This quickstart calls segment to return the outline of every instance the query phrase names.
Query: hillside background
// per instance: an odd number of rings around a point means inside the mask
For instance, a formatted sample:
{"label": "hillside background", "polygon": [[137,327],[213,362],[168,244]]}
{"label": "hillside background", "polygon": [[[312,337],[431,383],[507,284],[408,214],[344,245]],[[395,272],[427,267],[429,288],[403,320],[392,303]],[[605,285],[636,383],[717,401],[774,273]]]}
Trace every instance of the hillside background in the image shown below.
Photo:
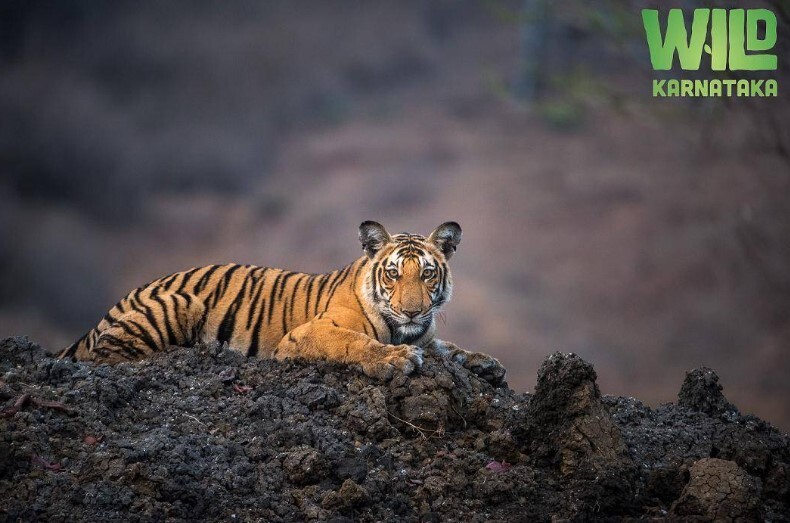
{"label": "hillside background", "polygon": [[[573,351],[595,364],[604,393],[636,396],[652,404],[674,400],[685,370],[707,364],[718,371],[733,404],[790,429],[790,161],[789,96],[766,100],[680,100],[651,98],[649,59],[638,12],[647,2],[610,0],[592,8],[580,1],[231,2],[17,1],[0,6],[0,336],[26,334],[55,351],[88,330],[126,291],[158,276],[197,265],[232,261],[324,273],[358,257],[357,225],[370,218],[394,231],[428,232],[442,221],[457,220],[465,235],[453,264],[457,290],[439,330],[442,337],[498,356],[507,367],[512,388],[531,391],[538,365],[551,350]],[[780,19],[780,94],[788,87],[787,3],[772,5]]]}

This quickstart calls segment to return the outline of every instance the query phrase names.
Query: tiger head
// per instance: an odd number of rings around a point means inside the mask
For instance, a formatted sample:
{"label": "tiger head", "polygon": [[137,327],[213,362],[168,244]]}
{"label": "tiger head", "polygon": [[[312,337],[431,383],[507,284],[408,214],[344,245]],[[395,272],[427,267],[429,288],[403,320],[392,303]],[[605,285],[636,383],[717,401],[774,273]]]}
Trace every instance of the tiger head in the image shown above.
{"label": "tiger head", "polygon": [[384,227],[377,222],[367,221],[360,224],[359,237],[363,249],[370,260],[370,269],[364,277],[363,295],[385,321],[393,334],[393,343],[412,343],[424,335],[433,324],[435,315],[450,298],[452,291],[452,280],[447,261],[451,258],[460,242],[462,233],[460,226],[455,222],[447,222],[439,226],[427,237],[417,234],[403,233],[390,236]]}

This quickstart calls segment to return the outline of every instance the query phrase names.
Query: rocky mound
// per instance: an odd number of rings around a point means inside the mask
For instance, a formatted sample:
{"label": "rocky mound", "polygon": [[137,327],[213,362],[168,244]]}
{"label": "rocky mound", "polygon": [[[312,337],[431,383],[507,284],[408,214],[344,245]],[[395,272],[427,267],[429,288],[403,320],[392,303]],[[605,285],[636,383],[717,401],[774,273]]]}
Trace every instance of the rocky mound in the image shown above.
{"label": "rocky mound", "polygon": [[541,367],[535,394],[516,394],[504,384],[494,387],[454,363],[429,357],[420,373],[381,384],[340,365],[251,360],[216,345],[168,352],[149,361],[112,367],[57,361],[23,337],[0,341],[0,401],[5,402],[0,420],[0,520],[17,521],[174,521],[199,519],[233,521],[537,521],[557,518],[590,519],[678,516],[700,521],[733,518],[783,520],[790,514],[790,440],[765,422],[739,413],[725,398],[712,370],[698,369],[688,374],[679,403],[652,409],[631,398],[601,397],[592,365],[572,354],[552,354]]}

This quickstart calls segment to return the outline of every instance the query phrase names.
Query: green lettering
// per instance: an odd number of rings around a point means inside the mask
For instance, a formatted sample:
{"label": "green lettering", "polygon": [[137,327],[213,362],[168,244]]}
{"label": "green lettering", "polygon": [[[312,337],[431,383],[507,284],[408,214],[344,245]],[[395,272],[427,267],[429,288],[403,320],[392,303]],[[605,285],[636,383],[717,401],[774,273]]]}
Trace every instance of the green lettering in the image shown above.
{"label": "green lettering", "polygon": [[724,71],[727,67],[728,50],[727,13],[727,9],[713,9],[711,20],[711,47],[705,47],[706,51],[710,49],[711,59],[711,68],[715,71]]}
{"label": "green lettering", "polygon": [[683,79],[685,80],[681,80],[680,91],[680,96],[693,96],[693,84],[692,80]]}
{"label": "green lettering", "polygon": [[679,84],[678,80],[672,79],[667,81],[667,96],[674,97],[679,96]]}
{"label": "green lettering", "polygon": [[664,97],[667,95],[664,91],[664,86],[667,80],[659,80],[653,79],[653,97]]}
{"label": "green lettering", "polygon": [[695,80],[695,96],[708,96],[708,80]]}
{"label": "green lettering", "polygon": [[757,96],[761,97],[765,95],[763,93],[762,90],[762,86],[764,82],[764,80],[752,80],[751,83],[751,92],[752,96]]}
{"label": "green lettering", "polygon": [[710,80],[709,87],[709,96],[716,97],[721,96],[722,89],[722,85],[720,80],[714,79]]}
{"label": "green lettering", "polygon": [[667,20],[666,34],[662,41],[658,14],[658,10],[643,9],[642,16],[651,58],[651,62],[654,70],[671,70],[672,64],[675,52],[677,52],[681,68],[685,70],[698,70],[707,33],[707,28],[710,15],[710,9],[695,9],[692,22],[691,39],[688,38],[682,9],[670,9]]}
{"label": "green lettering", "polygon": [[778,84],[776,80],[771,79],[765,81],[765,96],[776,97],[778,92]]}
{"label": "green lettering", "polygon": [[[755,54],[747,55],[745,50],[756,51],[763,51],[773,48],[777,39],[777,22],[774,13],[766,9],[749,9],[747,14],[744,9],[734,9],[730,10],[729,31],[730,44],[729,53],[729,66],[731,70],[776,70],[778,61],[776,54]],[[758,21],[763,21],[765,25],[765,38],[758,39]]]}

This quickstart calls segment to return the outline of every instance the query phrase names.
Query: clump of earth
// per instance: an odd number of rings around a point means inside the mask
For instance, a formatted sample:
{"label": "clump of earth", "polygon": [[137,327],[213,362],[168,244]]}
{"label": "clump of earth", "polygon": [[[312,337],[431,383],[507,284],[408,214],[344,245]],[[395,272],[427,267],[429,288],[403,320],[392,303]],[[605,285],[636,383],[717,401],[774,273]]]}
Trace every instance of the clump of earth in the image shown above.
{"label": "clump of earth", "polygon": [[649,408],[634,398],[601,396],[592,364],[572,354],[552,353],[541,366],[534,395],[514,392],[504,383],[491,384],[454,362],[429,355],[422,369],[410,376],[397,375],[389,382],[374,381],[353,368],[324,362],[305,363],[250,359],[216,344],[171,350],[139,363],[108,366],[58,360],[24,337],[0,340],[0,521],[178,521],[197,520],[248,521],[539,521],[558,519],[688,518],[697,521],[783,519],[790,517],[790,439],[766,422],[741,413],[723,396],[723,387],[712,369],[696,369],[687,375],[678,403]]}

